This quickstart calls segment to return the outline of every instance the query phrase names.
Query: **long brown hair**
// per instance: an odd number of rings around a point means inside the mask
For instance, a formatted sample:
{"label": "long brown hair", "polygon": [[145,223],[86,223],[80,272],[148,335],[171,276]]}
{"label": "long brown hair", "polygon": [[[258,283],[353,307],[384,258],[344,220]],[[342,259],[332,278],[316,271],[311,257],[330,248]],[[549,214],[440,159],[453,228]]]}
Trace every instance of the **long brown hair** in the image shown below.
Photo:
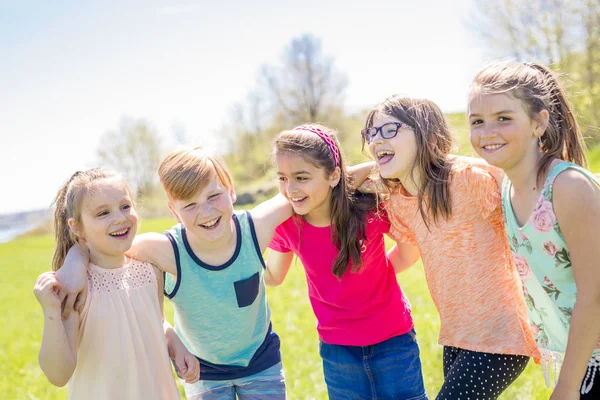
{"label": "long brown hair", "polygon": [[[329,137],[337,147],[340,172],[340,182],[333,188],[330,200],[330,205],[332,226],[331,231],[332,241],[339,250],[338,256],[332,267],[332,272],[336,277],[341,278],[352,261],[352,272],[356,272],[362,266],[361,253],[361,247],[366,239],[365,228],[366,212],[377,209],[377,198],[373,195],[367,195],[358,193],[345,170],[345,166],[336,133],[333,129],[319,124],[311,124],[306,126],[319,130]],[[274,148],[275,156],[288,152],[296,154],[317,167],[323,169],[328,177],[335,172],[336,165],[335,150],[322,138],[310,131],[296,128],[279,134],[275,140]]]}
{"label": "long brown hair", "polygon": [[552,161],[556,158],[572,162],[582,166],[586,166],[585,145],[580,128],[576,120],[563,88],[556,74],[545,66],[537,63],[523,63],[504,61],[490,64],[479,72],[475,77],[472,84],[470,96],[481,94],[509,94],[522,101],[530,118],[535,119],[540,112],[545,109],[549,114],[549,125],[541,137],[541,146],[543,154],[538,164],[537,175],[538,183],[542,180]]}
{"label": "long brown hair", "polygon": [[[95,168],[84,171],[76,171],[61,188],[57,194],[53,203],[55,205],[54,220],[54,224],[56,245],[52,263],[53,270],[56,271],[61,267],[68,252],[71,247],[79,242],[79,238],[70,229],[68,223],[69,218],[73,218],[76,224],[81,224],[81,206],[83,197],[90,191],[92,183],[98,180],[107,178],[120,177],[115,173],[106,171],[100,168]],[[123,182],[133,202],[133,197],[127,183]]]}
{"label": "long brown hair", "polygon": [[[418,207],[425,225],[429,228],[431,216],[435,224],[441,216],[447,219],[451,213],[451,200],[449,188],[449,181],[453,163],[447,159],[452,147],[452,135],[444,116],[438,106],[430,100],[425,99],[404,97],[399,95],[393,95],[374,107],[366,117],[365,128],[371,128],[376,114],[382,114],[395,118],[413,128],[417,147],[416,158],[411,170],[412,183],[418,188]],[[390,189],[398,187],[399,180],[382,178],[382,182]],[[415,182],[414,171],[418,172],[421,182]],[[363,136],[363,149],[366,143]]]}

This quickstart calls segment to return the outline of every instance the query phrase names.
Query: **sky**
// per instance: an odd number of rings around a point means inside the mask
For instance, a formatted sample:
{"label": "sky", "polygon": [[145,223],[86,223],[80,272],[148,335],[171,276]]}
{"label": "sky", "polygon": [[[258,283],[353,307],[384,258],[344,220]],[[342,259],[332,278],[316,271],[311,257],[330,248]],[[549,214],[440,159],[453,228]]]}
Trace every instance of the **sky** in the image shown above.
{"label": "sky", "polygon": [[218,138],[219,128],[229,122],[231,105],[244,99],[256,83],[261,65],[275,64],[280,60],[285,47],[293,38],[309,32],[321,40],[324,53],[334,58],[336,68],[347,75],[349,81],[344,106],[350,111],[366,109],[394,93],[431,98],[446,112],[465,111],[469,83],[476,71],[490,60],[467,23],[471,17],[470,0],[447,1],[443,0],[345,0],[193,1],[159,0],[103,2],[0,0],[0,214],[48,207],[59,188],[75,170],[98,166],[95,156],[104,132],[117,130],[123,117],[148,120],[168,143],[174,131],[181,130],[196,143],[223,150]]}

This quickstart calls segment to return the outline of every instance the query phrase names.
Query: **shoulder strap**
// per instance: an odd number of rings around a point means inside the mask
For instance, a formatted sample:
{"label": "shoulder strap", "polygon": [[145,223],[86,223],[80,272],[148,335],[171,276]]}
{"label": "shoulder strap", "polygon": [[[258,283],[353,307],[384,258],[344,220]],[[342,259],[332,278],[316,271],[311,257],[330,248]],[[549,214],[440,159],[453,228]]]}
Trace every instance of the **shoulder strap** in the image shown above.
{"label": "shoulder strap", "polygon": [[[243,242],[243,246],[253,246],[257,256],[261,263],[264,269],[266,266],[260,248],[256,231],[252,217],[249,211],[243,211],[241,212],[236,212],[238,219],[241,232],[241,238]],[[249,241],[250,236],[253,240]]]}
{"label": "shoulder strap", "polygon": [[170,300],[174,297],[178,290],[181,282],[182,276],[181,259],[178,242],[178,237],[181,242],[181,232],[180,225],[177,225],[170,230],[164,232],[165,236],[168,238],[171,243],[174,252],[176,263],[177,276],[174,280],[172,275],[164,272],[164,293]]}
{"label": "shoulder strap", "polygon": [[588,170],[584,168],[579,165],[569,162],[565,161],[558,164],[553,167],[549,174],[543,189],[544,196],[549,201],[552,197],[553,183],[559,174],[568,169],[574,169],[581,173],[585,176],[591,181],[600,189],[600,182],[597,177]]}

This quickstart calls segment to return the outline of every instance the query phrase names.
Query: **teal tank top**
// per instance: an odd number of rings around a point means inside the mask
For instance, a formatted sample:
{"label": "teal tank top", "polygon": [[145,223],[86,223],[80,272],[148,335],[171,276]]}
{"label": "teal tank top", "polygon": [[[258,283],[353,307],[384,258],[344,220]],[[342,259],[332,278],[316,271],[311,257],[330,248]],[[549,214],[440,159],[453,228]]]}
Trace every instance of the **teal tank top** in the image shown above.
{"label": "teal tank top", "polygon": [[281,361],[279,337],[271,329],[270,313],[263,276],[265,267],[251,216],[248,212],[234,212],[233,219],[236,230],[236,246],[233,256],[224,265],[215,266],[204,263],[193,251],[188,241],[185,228],[180,223],[165,233],[172,243],[177,264],[177,279],[170,274],[165,275],[165,295],[171,299],[175,313],[175,330],[190,352],[199,359],[201,366],[201,380],[227,380],[249,376],[262,371]]}
{"label": "teal tank top", "polygon": [[[552,203],[553,183],[559,174],[569,168],[577,170],[599,186],[600,184],[593,174],[580,166],[569,162],[561,162],[553,167],[547,177],[536,205],[532,214],[523,226],[519,226],[511,204],[511,182],[506,176],[502,186],[502,202],[508,238],[513,257],[521,278],[532,330],[539,348],[542,353],[542,364],[547,366],[552,363],[560,365],[567,343],[571,317],[577,295],[577,290],[572,270],[569,251],[554,212]],[[594,356],[600,353],[596,350]]]}

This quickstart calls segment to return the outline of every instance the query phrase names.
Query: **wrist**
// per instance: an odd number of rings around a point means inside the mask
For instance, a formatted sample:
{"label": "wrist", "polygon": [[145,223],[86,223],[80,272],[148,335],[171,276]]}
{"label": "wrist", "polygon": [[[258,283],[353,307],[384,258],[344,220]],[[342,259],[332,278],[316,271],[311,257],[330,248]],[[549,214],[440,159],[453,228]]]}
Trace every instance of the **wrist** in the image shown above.
{"label": "wrist", "polygon": [[44,319],[46,320],[53,321],[55,320],[60,321],[62,320],[61,315],[61,311],[60,307],[43,307]]}

